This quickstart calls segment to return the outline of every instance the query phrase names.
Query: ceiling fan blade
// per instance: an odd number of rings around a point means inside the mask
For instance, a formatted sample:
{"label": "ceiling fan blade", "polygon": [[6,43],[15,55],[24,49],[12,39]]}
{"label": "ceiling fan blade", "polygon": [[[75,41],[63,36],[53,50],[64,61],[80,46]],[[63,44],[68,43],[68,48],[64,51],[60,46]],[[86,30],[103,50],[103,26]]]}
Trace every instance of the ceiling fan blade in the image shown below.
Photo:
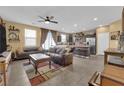
{"label": "ceiling fan blade", "polygon": [[40,20],[36,21],[39,22],[44,22],[46,21]]}
{"label": "ceiling fan blade", "polygon": [[50,16],[49,18],[50,20],[54,18],[54,16]]}
{"label": "ceiling fan blade", "polygon": [[46,18],[39,16],[37,17],[41,17],[39,18],[46,20]]}
{"label": "ceiling fan blade", "polygon": [[49,22],[58,24],[58,22],[56,21],[49,21]]}

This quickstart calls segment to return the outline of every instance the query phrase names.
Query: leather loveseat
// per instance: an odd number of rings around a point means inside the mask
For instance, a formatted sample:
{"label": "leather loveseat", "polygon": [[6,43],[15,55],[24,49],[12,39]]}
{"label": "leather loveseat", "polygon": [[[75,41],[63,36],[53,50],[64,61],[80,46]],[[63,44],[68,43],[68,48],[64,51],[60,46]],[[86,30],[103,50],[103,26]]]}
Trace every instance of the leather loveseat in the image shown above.
{"label": "leather loveseat", "polygon": [[19,52],[18,49],[15,53],[15,55],[14,59],[18,60],[22,59],[26,59],[29,58],[29,54],[40,53],[42,53],[41,49],[40,51],[38,47],[27,47],[23,49],[23,52]]}

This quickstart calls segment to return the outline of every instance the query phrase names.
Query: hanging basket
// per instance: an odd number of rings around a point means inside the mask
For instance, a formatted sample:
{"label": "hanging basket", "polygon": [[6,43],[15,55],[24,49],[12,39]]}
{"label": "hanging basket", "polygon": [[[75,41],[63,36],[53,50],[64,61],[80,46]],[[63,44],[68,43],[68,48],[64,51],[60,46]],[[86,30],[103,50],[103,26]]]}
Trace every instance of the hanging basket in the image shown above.
{"label": "hanging basket", "polygon": [[2,18],[1,17],[0,15],[0,25],[5,26],[5,23],[4,23]]}

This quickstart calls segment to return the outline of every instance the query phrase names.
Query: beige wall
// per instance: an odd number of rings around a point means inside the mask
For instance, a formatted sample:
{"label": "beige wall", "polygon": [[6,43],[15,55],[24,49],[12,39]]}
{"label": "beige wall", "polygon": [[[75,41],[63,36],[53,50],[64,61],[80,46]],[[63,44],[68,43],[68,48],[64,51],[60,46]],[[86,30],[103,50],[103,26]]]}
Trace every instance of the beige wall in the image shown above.
{"label": "beige wall", "polygon": [[[96,29],[96,35],[97,37],[99,33],[108,32],[109,32],[109,36],[110,34],[110,32],[121,31],[122,29],[122,24],[121,26],[122,22],[121,20],[116,20],[118,21],[113,22],[107,26],[100,27]],[[111,40],[109,37],[109,48],[118,48],[118,40]],[[97,46],[97,50],[98,52],[98,48]],[[97,45],[98,47],[98,42]]]}
{"label": "beige wall", "polygon": [[[7,44],[10,44],[12,46],[12,50],[15,51],[16,49],[20,49],[18,50],[23,51],[24,45],[25,47],[24,42],[25,44],[24,37],[24,33],[25,29],[30,29],[38,31],[37,32],[37,47],[41,46],[40,45],[40,40],[41,32],[40,28],[39,28],[32,26],[21,24],[7,21],[5,21],[6,25],[7,37]],[[20,41],[12,42],[8,42],[8,30],[10,25],[15,26],[15,28],[19,29],[20,31],[19,38],[20,36]]]}
{"label": "beige wall", "polygon": [[[122,31],[122,24],[121,20],[117,20],[119,21],[116,21],[110,24],[109,29],[110,32],[121,31]],[[110,38],[110,48],[118,48],[118,40],[111,40]]]}

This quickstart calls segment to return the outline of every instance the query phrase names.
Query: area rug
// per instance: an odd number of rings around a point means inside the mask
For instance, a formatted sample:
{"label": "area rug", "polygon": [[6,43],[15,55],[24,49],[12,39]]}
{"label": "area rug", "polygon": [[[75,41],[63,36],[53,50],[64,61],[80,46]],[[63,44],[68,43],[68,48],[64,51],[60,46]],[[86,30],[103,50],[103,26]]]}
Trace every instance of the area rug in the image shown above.
{"label": "area rug", "polygon": [[58,65],[54,63],[51,64],[51,70],[49,67],[49,63],[48,62],[40,63],[38,66],[38,72],[39,73],[35,74],[35,70],[32,64],[29,64],[28,62],[23,64],[24,66],[24,68],[26,72],[30,82],[32,86],[36,86],[39,85],[44,82],[52,78],[53,77],[54,77],[61,73],[64,69],[63,67]]}

